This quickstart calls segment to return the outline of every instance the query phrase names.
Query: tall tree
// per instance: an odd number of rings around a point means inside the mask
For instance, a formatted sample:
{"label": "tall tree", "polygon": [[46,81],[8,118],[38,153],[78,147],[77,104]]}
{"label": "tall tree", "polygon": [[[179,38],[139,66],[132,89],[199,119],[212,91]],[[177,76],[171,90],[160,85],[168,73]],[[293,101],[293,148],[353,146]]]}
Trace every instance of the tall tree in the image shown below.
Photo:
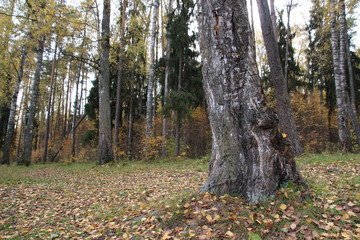
{"label": "tall tree", "polygon": [[274,32],[275,38],[276,40],[278,35],[278,33],[277,35],[276,20],[276,13],[274,1],[276,0],[270,0],[270,12],[271,20]]}
{"label": "tall tree", "polygon": [[124,0],[122,1],[121,10],[120,32],[119,52],[118,61],[118,70],[116,94],[116,106],[115,115],[114,134],[114,138],[113,136],[114,141],[115,151],[115,155],[116,159],[118,158],[117,149],[119,146],[119,132],[121,109],[121,92],[123,77],[123,65],[124,63],[123,58],[124,58],[123,54],[123,49],[125,33],[126,16],[126,12],[128,1]]}
{"label": "tall tree", "polygon": [[342,71],[344,70],[341,64],[339,41],[339,34],[337,22],[336,5],[336,0],[330,0],[331,6],[331,35],[332,51],[334,71],[335,84],[336,94],[336,101],[338,109],[338,131],[340,144],[342,145],[343,150],[348,151],[352,149],[349,126],[348,122],[347,101],[346,94],[345,83],[342,78]]}
{"label": "tall tree", "polygon": [[268,5],[267,0],[257,0],[258,9],[261,23],[262,33],[270,67],[271,73],[271,79],[275,90],[277,103],[277,112],[279,116],[281,131],[285,133],[288,137],[290,141],[293,152],[297,155],[301,154],[303,150],[296,127],[293,115],[289,97],[283,72],[281,64],[280,59],[276,38],[274,33],[270,14]]}
{"label": "tall tree", "polygon": [[340,77],[343,90],[344,88],[344,92],[346,99],[346,105],[347,111],[353,126],[358,142],[359,145],[360,143],[360,127],[359,122],[356,115],[356,112],[352,106],[349,95],[347,84],[346,72],[346,68],[347,64],[351,66],[351,61],[347,63],[346,62],[346,51],[347,53],[346,47],[348,39],[347,38],[346,20],[345,13],[345,4],[344,0],[339,0],[340,8],[339,16],[340,34],[340,66],[341,70],[340,73]]}
{"label": "tall tree", "polygon": [[57,35],[55,42],[54,54],[52,63],[50,79],[49,94],[47,108],[46,128],[45,130],[44,149],[43,151],[42,162],[45,163],[47,159],[48,146],[50,130],[50,125],[53,112],[51,109],[51,107],[53,100],[54,85],[55,71],[57,63],[57,58],[56,60],[57,55],[58,43],[58,37]]}
{"label": "tall tree", "polygon": [[11,147],[14,135],[15,117],[16,113],[17,101],[21,83],[23,78],[24,72],[25,61],[28,53],[27,46],[24,45],[22,49],[22,53],[18,73],[17,80],[14,88],[12,97],[10,110],[9,117],[5,139],[3,149],[3,155],[2,164],[10,164],[10,157]]}
{"label": "tall tree", "polygon": [[[164,98],[163,104],[164,106],[167,104],[169,95],[169,85],[170,65],[170,59],[171,43],[171,39],[167,33],[166,58],[165,69],[164,88],[164,94],[163,98]],[[168,116],[164,115],[163,119],[162,128],[162,134],[164,141],[167,137],[167,124]],[[173,0],[169,1],[168,11],[167,16],[168,14],[168,21],[172,20],[170,19],[172,11]],[[162,148],[162,155],[166,157],[166,150],[165,143]]]}
{"label": "tall tree", "polygon": [[25,1],[31,13],[30,17],[34,18],[32,25],[33,30],[30,31],[33,33],[33,38],[37,39],[36,56],[36,64],[34,76],[32,83],[30,97],[30,102],[26,117],[26,124],[24,134],[23,149],[22,156],[19,162],[22,165],[30,166],[31,159],[33,143],[32,143],[34,134],[35,126],[35,118],[38,101],[40,80],[41,80],[41,73],[43,61],[43,55],[45,46],[45,37],[48,30],[45,26],[44,12],[46,5],[46,1],[31,2],[33,1]]}
{"label": "tall tree", "polygon": [[202,0],[199,7],[202,14],[199,20],[200,43],[203,67],[204,87],[209,108],[209,117],[213,135],[213,142],[208,181],[202,188],[202,192],[212,192],[220,195],[227,194],[241,195],[251,202],[258,202],[273,195],[278,187],[283,183],[290,180],[300,183],[302,178],[297,171],[293,157],[278,129],[276,117],[266,106],[264,96],[261,92],[261,86],[255,63],[248,19],[248,14],[245,0],[231,0],[227,1],[207,0]]}
{"label": "tall tree", "polygon": [[111,136],[111,125],[110,102],[110,73],[109,66],[110,38],[110,10],[111,12],[110,0],[103,0],[103,16],[102,21],[101,44],[100,63],[99,86],[99,144],[98,148],[99,154],[99,163],[103,164],[115,161],[114,160],[112,149]]}
{"label": "tall tree", "polygon": [[152,117],[153,109],[153,88],[154,84],[155,62],[155,51],[156,33],[157,15],[159,4],[158,0],[153,0],[152,5],[152,14],[151,21],[150,34],[149,57],[149,65],[148,80],[147,89],[146,112],[146,138],[148,139],[150,138],[152,134],[153,124],[153,115]]}

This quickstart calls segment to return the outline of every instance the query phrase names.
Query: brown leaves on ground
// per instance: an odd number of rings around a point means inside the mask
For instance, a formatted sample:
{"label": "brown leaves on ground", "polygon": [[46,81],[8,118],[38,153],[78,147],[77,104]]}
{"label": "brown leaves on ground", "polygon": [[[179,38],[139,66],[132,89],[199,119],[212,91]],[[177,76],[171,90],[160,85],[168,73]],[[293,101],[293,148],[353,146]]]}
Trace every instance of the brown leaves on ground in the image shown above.
{"label": "brown leaves on ground", "polygon": [[[227,196],[217,196],[210,194],[196,194],[201,185],[206,179],[206,172],[200,171],[205,168],[206,162],[187,160],[182,163],[166,164],[139,164],[134,167],[102,166],[83,165],[79,167],[74,166],[48,165],[35,166],[23,171],[21,176],[14,176],[1,179],[0,192],[0,239],[181,239],[360,239],[359,206],[359,173],[360,157],[343,161],[319,162],[302,164],[302,172],[312,187],[310,197],[305,199],[300,188],[290,185],[279,190],[275,198],[257,205],[249,205],[239,198]],[[0,167],[0,172],[11,171],[13,167]]]}

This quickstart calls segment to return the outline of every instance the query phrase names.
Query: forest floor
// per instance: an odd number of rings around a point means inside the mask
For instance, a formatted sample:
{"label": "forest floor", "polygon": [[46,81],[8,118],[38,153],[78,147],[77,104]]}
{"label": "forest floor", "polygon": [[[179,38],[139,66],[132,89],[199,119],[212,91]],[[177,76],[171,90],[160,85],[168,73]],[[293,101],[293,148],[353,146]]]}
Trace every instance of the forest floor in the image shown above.
{"label": "forest floor", "polygon": [[0,239],[180,239],[360,239],[359,203],[360,197],[360,154],[344,155],[323,154],[305,156],[298,159],[298,166],[311,188],[306,198],[299,188],[291,184],[279,190],[274,199],[255,205],[249,205],[241,199],[225,195],[220,197],[208,194],[198,194],[198,190],[207,177],[207,159],[191,160],[182,159],[158,162],[122,162],[109,166],[98,166],[93,163],[85,164],[36,164],[29,167],[0,166]]}

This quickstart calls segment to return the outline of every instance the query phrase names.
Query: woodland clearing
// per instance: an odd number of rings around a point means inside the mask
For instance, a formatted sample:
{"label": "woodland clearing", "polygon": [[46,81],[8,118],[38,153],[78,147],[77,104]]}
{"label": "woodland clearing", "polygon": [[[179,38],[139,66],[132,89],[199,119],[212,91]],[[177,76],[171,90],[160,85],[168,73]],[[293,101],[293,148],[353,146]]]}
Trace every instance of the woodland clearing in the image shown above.
{"label": "woodland clearing", "polygon": [[297,159],[298,166],[310,187],[308,196],[304,195],[302,189],[290,183],[279,190],[274,198],[259,204],[251,205],[236,197],[197,194],[201,185],[207,178],[208,158],[193,160],[180,158],[164,161],[121,162],[111,165],[97,165],[93,163],[75,164],[60,163],[48,164],[34,164],[29,167],[7,166],[0,166],[0,239],[224,239],[360,239],[359,205],[360,167],[360,155],[321,154],[323,155],[306,155]]}

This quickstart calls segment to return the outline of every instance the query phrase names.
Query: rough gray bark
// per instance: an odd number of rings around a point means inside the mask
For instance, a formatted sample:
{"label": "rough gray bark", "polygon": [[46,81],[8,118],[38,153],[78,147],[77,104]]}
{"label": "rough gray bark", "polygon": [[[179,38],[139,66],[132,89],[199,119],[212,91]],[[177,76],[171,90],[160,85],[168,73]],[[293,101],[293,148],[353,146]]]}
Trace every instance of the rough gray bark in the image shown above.
{"label": "rough gray bark", "polygon": [[[169,85],[170,65],[170,56],[171,44],[171,40],[168,36],[167,38],[166,55],[165,80],[164,78],[164,100],[163,105],[165,106],[167,103],[169,95]],[[164,142],[163,146],[162,147],[162,156],[165,157],[167,153],[166,152],[165,139],[166,141],[167,135],[167,122],[168,118],[165,114],[163,118],[162,129],[162,134]],[[172,10],[173,0],[170,0],[169,2],[168,13],[167,12],[168,15],[171,14]]]}
{"label": "rough gray bark", "polygon": [[54,80],[55,76],[56,62],[57,61],[56,59],[58,44],[58,37],[57,37],[55,42],[54,55],[52,65],[50,80],[50,86],[48,102],[47,109],[46,128],[45,130],[44,149],[43,151],[42,162],[45,163],[47,159],[48,145],[50,128],[51,116],[53,113],[53,111],[51,111],[51,107],[53,100],[52,101],[53,94]]}
{"label": "rough gray bark", "polygon": [[333,60],[334,70],[335,86],[336,94],[336,101],[338,109],[338,131],[340,144],[341,144],[344,151],[350,151],[352,147],[349,128],[348,119],[347,104],[346,93],[344,87],[344,83],[342,80],[341,75],[342,67],[341,69],[340,58],[339,37],[339,33],[337,29],[337,22],[335,8],[335,0],[331,0],[331,39]]}
{"label": "rough gray bark", "polygon": [[150,47],[149,56],[149,63],[150,61],[149,68],[148,80],[147,91],[146,112],[146,139],[150,138],[152,134],[153,122],[152,116],[153,92],[154,79],[155,67],[155,58],[154,60],[155,53],[156,31],[157,15],[159,3],[158,0],[153,0],[152,9],[151,25],[150,30],[150,44],[149,49]]}
{"label": "rough gray bark", "polygon": [[[345,4],[344,0],[340,0],[339,2],[340,6],[340,14],[339,18],[340,30],[340,70],[341,68],[340,75],[341,83],[346,99],[346,105],[347,111],[349,116],[357,138],[358,144],[360,144],[360,127],[356,114],[356,109],[354,112],[354,109],[350,100],[349,94],[347,90],[348,90],[346,75],[346,56],[347,48],[346,50],[347,40],[347,36],[345,12]],[[351,58],[349,63],[348,61],[348,65],[351,65]],[[350,84],[351,82],[352,78],[351,80],[350,78]]]}
{"label": "rough gray bark", "polygon": [[110,102],[110,72],[109,68],[110,66],[109,62],[110,40],[110,0],[103,0],[103,17],[102,21],[101,44],[100,66],[99,85],[99,144],[98,148],[99,152],[99,163],[103,164],[115,161],[114,160],[112,149],[111,134],[111,125]]}
{"label": "rough gray bark", "polygon": [[119,146],[119,140],[118,140],[121,112],[121,94],[122,82],[123,54],[123,40],[125,35],[126,13],[127,6],[128,2],[127,0],[124,0],[122,4],[121,20],[120,31],[120,43],[119,47],[118,66],[117,86],[116,93],[116,104],[114,130],[114,138],[113,136],[114,142],[113,141],[114,145],[115,157],[117,161],[118,159],[118,153],[117,149]]}
{"label": "rough gray bark", "polygon": [[266,50],[271,73],[271,80],[274,86],[277,103],[277,113],[278,113],[281,131],[286,134],[290,141],[292,150],[296,156],[300,154],[304,151],[303,150],[296,127],[295,122],[293,115],[284,75],[282,69],[277,43],[274,33],[272,24],[268,5],[266,0],[257,0],[258,9],[259,13],[263,37]]}
{"label": "rough gray bark", "polygon": [[22,52],[19,69],[18,71],[17,80],[15,84],[13,95],[11,101],[9,119],[8,121],[6,134],[3,149],[3,155],[2,164],[10,164],[10,155],[12,143],[14,137],[14,133],[15,119],[17,103],[18,95],[23,76],[24,70],[25,61],[27,56],[27,49],[24,45],[22,51]]}
{"label": "rough gray bark", "polygon": [[226,1],[208,0],[199,0],[200,15],[199,20],[200,44],[202,58],[205,94],[209,108],[209,118],[213,136],[212,153],[209,168],[209,179],[203,186],[201,190],[221,195],[226,194],[239,195],[251,202],[255,203],[272,196],[279,187],[289,179],[297,183],[302,183],[302,179],[298,172],[291,152],[284,139],[279,131],[276,116],[266,107],[265,98],[261,91],[260,79],[257,73],[251,40],[251,32],[248,20],[248,15],[245,0],[230,0]]}
{"label": "rough gray bark", "polygon": [[38,45],[36,51],[36,65],[34,77],[32,84],[30,96],[30,103],[27,114],[26,119],[26,125],[24,134],[23,149],[22,157],[19,161],[20,165],[24,165],[29,166],[31,162],[33,133],[35,120],[35,119],[39,90],[40,79],[43,57],[45,37],[41,37],[38,41]]}

